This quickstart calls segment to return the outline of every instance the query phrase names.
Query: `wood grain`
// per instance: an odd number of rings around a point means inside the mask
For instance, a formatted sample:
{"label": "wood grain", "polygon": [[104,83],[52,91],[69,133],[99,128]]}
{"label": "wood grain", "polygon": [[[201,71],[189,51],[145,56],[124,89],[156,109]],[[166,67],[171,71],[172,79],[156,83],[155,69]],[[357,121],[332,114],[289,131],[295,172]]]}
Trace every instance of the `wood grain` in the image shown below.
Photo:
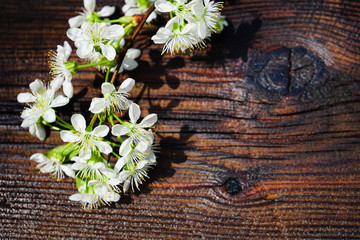
{"label": "wood grain", "polygon": [[[140,192],[123,196],[119,203],[92,211],[85,211],[77,204],[67,198],[77,190],[71,178],[60,182],[38,173],[29,156],[37,152],[44,152],[61,143],[58,133],[54,132],[42,143],[20,127],[23,105],[16,102],[17,93],[27,91],[30,82],[37,78],[49,80],[47,61],[47,52],[66,40],[67,20],[82,8],[82,1],[57,1],[23,0],[0,2],[0,78],[0,97],[2,101],[0,109],[0,239],[250,239],[360,239],[360,164],[359,160],[360,134],[360,31],[360,1],[286,1],[226,0],[223,12],[230,24],[222,35],[214,36],[207,49],[186,55],[160,56],[161,46],[152,45],[148,40],[156,31],[156,26],[147,26],[141,33],[137,46],[143,48],[139,69],[128,74],[138,82],[130,95],[144,110],[144,114],[157,113],[160,119],[155,131],[161,148],[157,167],[150,172],[151,180],[144,184]],[[77,101],[59,110],[67,119],[74,112],[84,112],[89,106],[91,98],[98,95],[102,76],[92,70],[84,70],[73,79]],[[98,5],[123,5],[123,1],[98,1]]]}

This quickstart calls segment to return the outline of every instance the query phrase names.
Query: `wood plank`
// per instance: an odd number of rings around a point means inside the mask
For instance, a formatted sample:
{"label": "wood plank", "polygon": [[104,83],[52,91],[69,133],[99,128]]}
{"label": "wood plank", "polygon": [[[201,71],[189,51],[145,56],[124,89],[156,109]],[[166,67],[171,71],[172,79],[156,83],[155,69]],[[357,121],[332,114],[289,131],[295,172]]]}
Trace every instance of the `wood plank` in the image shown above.
{"label": "wood plank", "polygon": [[[223,13],[231,24],[222,35],[214,36],[207,49],[184,55],[160,56],[161,46],[152,45],[148,40],[156,31],[156,26],[145,26],[137,46],[144,47],[137,71],[127,73],[138,82],[131,93],[131,98],[139,103],[145,114],[157,113],[160,119],[156,127],[157,138],[161,147],[157,165],[150,173],[151,179],[141,187],[141,191],[124,196],[118,204],[87,212],[67,198],[77,190],[71,178],[58,182],[45,174],[39,174],[35,163],[28,158],[35,152],[44,152],[61,143],[58,133],[54,132],[42,143],[20,127],[21,121],[19,114],[24,107],[16,101],[17,93],[27,90],[28,84],[36,78],[48,79],[47,52],[66,41],[67,20],[82,8],[82,1],[58,1],[23,0],[1,2],[0,51],[0,150],[0,239],[59,239],[63,238],[106,239],[360,239],[360,164],[359,160],[360,134],[360,73],[360,3],[356,1],[282,1],[234,0],[226,1]],[[76,112],[84,112],[89,106],[91,99],[99,94],[100,74],[92,70],[84,70],[73,78],[78,101],[60,109],[65,118]],[[97,4],[122,6],[123,1],[105,0]]]}

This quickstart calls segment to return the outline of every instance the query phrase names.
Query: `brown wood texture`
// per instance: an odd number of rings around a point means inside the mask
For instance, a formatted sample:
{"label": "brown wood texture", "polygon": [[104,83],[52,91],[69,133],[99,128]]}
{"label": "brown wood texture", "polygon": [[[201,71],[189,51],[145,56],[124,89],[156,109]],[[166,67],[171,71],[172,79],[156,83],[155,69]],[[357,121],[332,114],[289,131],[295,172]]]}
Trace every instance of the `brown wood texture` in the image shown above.
{"label": "brown wood texture", "polygon": [[[360,2],[332,0],[317,1],[295,0],[288,1],[226,0],[223,12],[227,17],[230,25],[222,35],[214,36],[207,49],[184,55],[160,56],[161,46],[153,45],[149,39],[156,31],[156,27],[148,26],[142,30],[137,46],[143,48],[139,69],[128,74],[138,82],[130,95],[144,110],[144,114],[157,112],[159,119],[156,130],[161,149],[156,168],[150,172],[151,180],[142,186],[141,191],[122,197],[119,203],[92,211],[84,211],[80,205],[67,199],[76,191],[75,183],[70,179],[58,182],[47,175],[40,174],[29,157],[36,152],[44,152],[62,142],[55,131],[42,143],[21,127],[20,113],[24,106],[16,101],[17,93],[28,90],[28,84],[36,78],[49,80],[47,60],[47,52],[66,40],[67,20],[83,7],[81,0],[23,0],[19,1],[1,1],[0,6],[0,90],[1,102],[0,129],[0,239],[7,239],[196,239],[360,239],[360,91]],[[60,110],[64,117],[88,109],[91,98],[99,94],[100,75],[93,70],[84,70],[73,78],[77,101]],[[98,1],[97,6],[112,5],[121,7],[124,2],[112,0]]]}

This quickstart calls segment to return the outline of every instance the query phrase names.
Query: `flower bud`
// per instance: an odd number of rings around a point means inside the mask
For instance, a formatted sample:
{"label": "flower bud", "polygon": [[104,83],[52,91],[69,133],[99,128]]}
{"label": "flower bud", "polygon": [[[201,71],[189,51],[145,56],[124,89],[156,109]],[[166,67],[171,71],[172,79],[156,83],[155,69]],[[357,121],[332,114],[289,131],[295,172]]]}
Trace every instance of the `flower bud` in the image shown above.
{"label": "flower bud", "polygon": [[78,155],[78,151],[76,150],[75,145],[71,143],[71,144],[60,145],[60,146],[54,148],[46,153],[46,157],[50,159],[51,160],[58,162],[60,164],[70,161],[72,157]]}

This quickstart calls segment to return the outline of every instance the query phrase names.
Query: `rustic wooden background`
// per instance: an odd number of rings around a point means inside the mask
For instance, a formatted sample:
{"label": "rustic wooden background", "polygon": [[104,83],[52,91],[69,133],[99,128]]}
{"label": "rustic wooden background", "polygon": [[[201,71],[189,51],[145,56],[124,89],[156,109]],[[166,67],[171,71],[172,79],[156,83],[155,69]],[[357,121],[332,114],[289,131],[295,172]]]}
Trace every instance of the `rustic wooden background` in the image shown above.
{"label": "rustic wooden background", "polygon": [[[139,69],[128,75],[138,80],[132,96],[144,110],[144,114],[151,112],[158,113],[159,119],[156,129],[161,149],[158,166],[150,172],[151,180],[138,192],[123,197],[119,203],[93,211],[84,211],[79,204],[67,199],[76,190],[74,182],[70,179],[59,182],[39,173],[29,156],[37,152],[45,152],[61,142],[56,131],[42,143],[21,128],[19,115],[24,105],[16,102],[17,93],[28,90],[28,84],[36,78],[49,80],[47,60],[47,52],[66,40],[67,20],[83,7],[81,0],[26,0],[10,1],[0,0],[0,87],[1,104],[0,127],[0,239],[54,239],[59,238],[118,239],[360,239],[360,81],[360,1],[326,0],[322,1],[294,0],[285,1],[227,0],[223,11],[230,25],[222,35],[215,36],[206,51],[195,51],[188,55],[160,56],[161,46],[155,46],[148,40],[157,28],[148,25],[140,34],[138,46],[144,48]],[[76,102],[59,110],[67,116],[87,109],[91,98],[98,95],[101,76],[93,70],[85,70],[74,78]],[[109,5],[123,6],[123,1],[109,0],[98,1],[98,6]]]}

